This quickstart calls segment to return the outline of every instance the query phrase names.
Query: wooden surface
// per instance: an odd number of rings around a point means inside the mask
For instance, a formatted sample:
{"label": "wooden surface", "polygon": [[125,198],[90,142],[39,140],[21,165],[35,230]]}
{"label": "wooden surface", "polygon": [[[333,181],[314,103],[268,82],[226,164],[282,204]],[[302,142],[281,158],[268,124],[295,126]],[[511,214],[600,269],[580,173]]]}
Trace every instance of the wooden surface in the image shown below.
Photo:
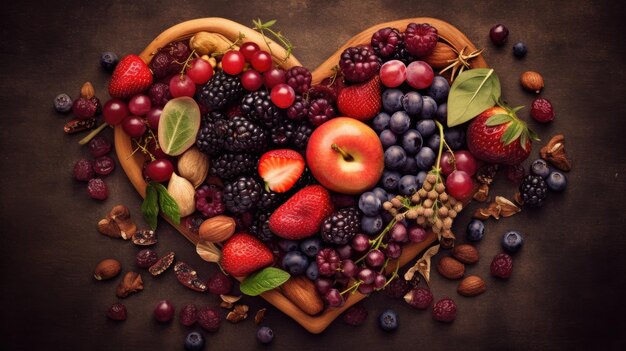
{"label": "wooden surface", "polygon": [[[338,2],[305,0],[265,1],[221,0],[191,0],[175,4],[161,0],[111,1],[6,1],[0,14],[1,59],[0,178],[0,272],[0,287],[0,350],[180,350],[188,331],[200,331],[207,339],[207,350],[458,350],[626,350],[626,307],[622,302],[626,284],[626,217],[622,215],[626,169],[622,138],[626,127],[626,70],[622,69],[626,50],[624,11],[620,2],[600,0],[502,2],[495,0],[477,2],[400,0],[380,2],[349,0]],[[465,298],[456,294],[457,281],[446,280],[434,271],[430,286],[437,300],[449,295],[458,305],[458,316],[453,324],[434,323],[429,311],[418,311],[379,292],[361,302],[369,314],[362,327],[347,326],[339,318],[320,334],[312,334],[263,299],[246,297],[241,300],[253,312],[267,307],[264,325],[272,327],[276,336],[271,346],[260,345],[255,336],[257,327],[251,317],[235,325],[225,321],[218,332],[208,333],[198,326],[184,327],[177,320],[164,325],[152,320],[152,309],[160,299],[170,299],[178,310],[187,302],[200,306],[218,306],[220,297],[191,291],[179,284],[171,271],[155,279],[133,263],[139,248],[127,242],[98,235],[95,225],[117,203],[128,205],[139,227],[147,227],[140,214],[141,199],[120,166],[105,179],[112,195],[101,203],[86,196],[85,184],[73,180],[70,173],[75,161],[90,154],[77,144],[84,134],[67,136],[60,130],[69,117],[53,112],[51,99],[63,91],[75,97],[84,81],[91,81],[101,101],[107,99],[106,87],[111,75],[101,70],[97,62],[101,51],[111,50],[121,55],[141,52],[149,41],[164,30],[188,19],[213,16],[228,18],[248,26],[254,18],[277,19],[277,26],[296,46],[294,53],[306,67],[315,68],[353,36],[371,25],[408,17],[426,16],[444,19],[458,27],[479,47],[500,78],[504,100],[513,105],[526,105],[519,114],[543,139],[533,146],[532,159],[553,133],[563,133],[574,163],[566,193],[552,196],[540,211],[525,210],[511,218],[487,221],[486,238],[478,244],[481,260],[466,271],[484,277],[488,289],[481,297]],[[120,278],[101,283],[92,279],[94,265],[103,258],[117,258],[124,270],[141,271],[146,288],[140,293],[121,300],[129,310],[129,320],[116,324],[104,318],[104,311],[117,300],[114,290]],[[184,237],[160,218],[156,250],[160,256],[170,251],[196,269],[204,280],[218,269],[201,260]],[[547,85],[541,95],[553,102],[558,117],[546,126],[530,120],[528,108],[535,96],[519,87],[519,75],[526,70],[540,71]],[[506,282],[488,274],[491,258],[500,251],[500,237],[506,230],[521,230],[525,236],[525,247],[514,256],[514,273]],[[488,39],[489,27],[502,22],[510,29],[509,43],[500,49],[493,46]],[[378,315],[387,308],[398,312],[400,328],[391,334],[378,328]],[[477,204],[472,204],[455,222],[453,229],[463,244],[465,227]],[[510,196],[515,188],[500,174],[492,189],[492,194]],[[526,59],[513,58],[510,47],[520,39],[530,48]],[[104,130],[104,135],[112,140],[113,130]],[[450,254],[444,250],[433,261]]]}

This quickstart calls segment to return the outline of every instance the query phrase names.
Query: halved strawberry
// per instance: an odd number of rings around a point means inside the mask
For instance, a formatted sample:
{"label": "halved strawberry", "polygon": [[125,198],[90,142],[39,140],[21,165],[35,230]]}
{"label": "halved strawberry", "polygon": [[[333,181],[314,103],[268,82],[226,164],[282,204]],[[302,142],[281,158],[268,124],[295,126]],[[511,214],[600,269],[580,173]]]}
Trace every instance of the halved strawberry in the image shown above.
{"label": "halved strawberry", "polygon": [[305,166],[305,161],[301,154],[293,150],[287,149],[277,149],[265,153],[261,158],[258,165],[258,170],[259,174],[263,179],[265,183],[266,189],[276,192],[286,192],[294,185],[303,173]]}

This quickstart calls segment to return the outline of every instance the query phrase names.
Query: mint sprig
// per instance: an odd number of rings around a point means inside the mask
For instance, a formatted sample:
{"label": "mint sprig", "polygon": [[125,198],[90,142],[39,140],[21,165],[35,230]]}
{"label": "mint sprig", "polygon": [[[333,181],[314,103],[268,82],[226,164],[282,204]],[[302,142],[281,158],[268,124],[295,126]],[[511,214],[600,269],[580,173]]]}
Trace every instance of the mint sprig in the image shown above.
{"label": "mint sprig", "polygon": [[141,206],[141,210],[144,218],[153,231],[157,228],[159,210],[176,224],[180,224],[180,211],[178,205],[168,192],[166,187],[161,184],[152,182],[147,184],[146,189],[146,196]]}

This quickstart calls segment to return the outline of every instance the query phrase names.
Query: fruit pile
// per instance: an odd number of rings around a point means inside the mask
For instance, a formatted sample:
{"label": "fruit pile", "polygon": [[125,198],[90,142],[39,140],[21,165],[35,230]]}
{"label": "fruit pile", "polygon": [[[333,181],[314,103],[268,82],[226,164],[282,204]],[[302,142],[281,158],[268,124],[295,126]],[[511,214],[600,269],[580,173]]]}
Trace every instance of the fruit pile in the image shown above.
{"label": "fruit pile", "polygon": [[[352,293],[368,294],[382,289],[395,298],[403,297],[413,308],[432,308],[434,320],[452,322],[456,315],[456,304],[446,297],[433,304],[433,294],[419,285],[418,271],[428,283],[430,259],[440,248],[453,248],[456,237],[452,231],[454,219],[472,199],[485,201],[498,164],[508,166],[507,174],[520,181],[518,203],[527,206],[542,206],[548,191],[563,191],[567,178],[540,159],[534,162],[527,177],[521,164],[531,154],[531,143],[538,138],[517,115],[518,109],[501,104],[499,81],[492,69],[471,69],[469,62],[483,51],[464,53],[439,36],[436,28],[426,23],[410,23],[405,29],[381,28],[372,35],[370,45],[346,48],[342,53],[333,75],[314,85],[311,72],[304,67],[283,68],[272,54],[270,45],[264,49],[241,36],[235,43],[213,33],[198,32],[188,40],[172,42],[157,50],[147,64],[138,56],[128,55],[118,61],[113,53],[103,53],[102,66],[113,71],[109,89],[110,99],[102,106],[103,125],[120,126],[132,140],[134,151],[145,155],[143,175],[148,185],[142,210],[147,222],[155,229],[159,210],[173,221],[198,234],[202,247],[216,254],[202,258],[218,263],[225,272],[242,280],[241,291],[252,296],[277,287],[296,276],[308,277],[296,285],[308,293],[309,301],[291,301],[312,314],[344,305]],[[98,136],[89,142],[97,166],[84,159],[78,162],[74,171],[77,180],[93,181],[93,173],[108,174],[115,164],[106,155],[111,146]],[[478,215],[468,226],[467,240],[482,240],[485,218],[513,215],[520,209],[504,198]],[[60,112],[71,111],[93,128],[99,104],[82,96],[72,104],[68,95],[56,97],[55,105]],[[433,234],[438,241],[403,275],[398,260],[407,246],[423,242]],[[463,276],[464,264],[476,263],[475,248],[451,253],[463,263],[441,264],[440,273],[454,280]],[[551,142],[541,156],[557,166],[568,164],[561,141]],[[552,105],[542,97],[534,102],[531,114],[541,123],[554,119]],[[511,274],[512,258],[502,253],[492,261],[492,275],[505,278]],[[472,275],[459,285],[460,294],[473,297],[485,290]],[[368,314],[359,303],[346,311],[343,320],[352,325],[360,324]],[[501,245],[510,253],[519,250],[523,241],[520,233],[507,232]],[[397,313],[387,310],[378,318],[384,331],[397,328]],[[495,44],[503,45],[509,30],[497,26],[489,33]],[[443,66],[434,58],[444,44],[455,55]],[[467,89],[474,89],[474,97],[459,108]],[[260,340],[272,340],[272,330],[259,330]]]}

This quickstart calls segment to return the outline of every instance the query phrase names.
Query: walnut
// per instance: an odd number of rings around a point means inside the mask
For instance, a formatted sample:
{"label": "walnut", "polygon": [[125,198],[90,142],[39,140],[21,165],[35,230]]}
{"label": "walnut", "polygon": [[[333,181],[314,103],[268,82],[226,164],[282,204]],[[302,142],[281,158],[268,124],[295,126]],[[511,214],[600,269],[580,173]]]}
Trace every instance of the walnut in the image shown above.
{"label": "walnut", "polygon": [[129,295],[143,290],[143,282],[140,274],[130,271],[132,272],[127,272],[120,283],[117,287],[116,291],[116,295],[121,298],[129,296]]}

